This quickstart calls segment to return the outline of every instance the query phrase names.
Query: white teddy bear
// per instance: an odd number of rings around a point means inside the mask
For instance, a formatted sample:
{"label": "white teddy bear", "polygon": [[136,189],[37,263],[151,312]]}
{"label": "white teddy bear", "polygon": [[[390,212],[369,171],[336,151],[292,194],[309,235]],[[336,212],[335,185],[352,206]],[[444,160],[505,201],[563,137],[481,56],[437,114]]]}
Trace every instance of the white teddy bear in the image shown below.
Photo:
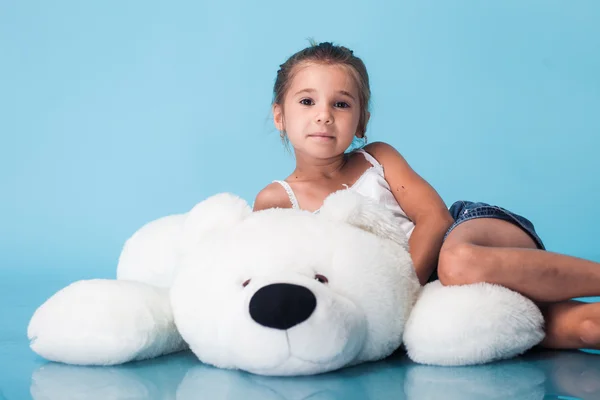
{"label": "white teddy bear", "polygon": [[28,328],[31,349],[48,360],[81,365],[112,365],[146,359],[190,348],[201,362],[223,368],[239,369],[262,375],[305,375],[321,373],[364,362],[383,359],[403,345],[414,362],[437,365],[471,365],[512,357],[538,344],[544,337],[542,316],[538,308],[527,298],[500,286],[483,284],[446,288],[436,281],[421,288],[413,268],[406,238],[386,209],[351,191],[340,191],[329,196],[318,214],[290,209],[271,209],[253,213],[247,202],[231,194],[218,194],[196,205],[189,213],[160,218],[142,227],[126,242],[118,263],[117,280],[92,280],[76,282],[56,293],[35,311]]}

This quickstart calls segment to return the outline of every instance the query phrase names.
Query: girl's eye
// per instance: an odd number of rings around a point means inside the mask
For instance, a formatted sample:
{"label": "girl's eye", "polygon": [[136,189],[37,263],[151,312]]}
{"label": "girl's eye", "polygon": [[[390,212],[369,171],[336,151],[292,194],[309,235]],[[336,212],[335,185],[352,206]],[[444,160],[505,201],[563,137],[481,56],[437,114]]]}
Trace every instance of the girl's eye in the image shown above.
{"label": "girl's eye", "polygon": [[317,274],[315,275],[315,279],[321,283],[328,283],[328,279],[323,275]]}
{"label": "girl's eye", "polygon": [[312,105],[313,103],[311,99],[302,99],[300,102],[300,104],[306,105],[309,106],[307,105]]}
{"label": "girl's eye", "polygon": [[348,108],[351,106],[348,103],[344,102],[339,102],[335,103],[335,106],[339,108]]}
{"label": "girl's eye", "polygon": [[250,283],[250,279],[247,279],[247,280],[243,282],[242,286],[245,287]]}

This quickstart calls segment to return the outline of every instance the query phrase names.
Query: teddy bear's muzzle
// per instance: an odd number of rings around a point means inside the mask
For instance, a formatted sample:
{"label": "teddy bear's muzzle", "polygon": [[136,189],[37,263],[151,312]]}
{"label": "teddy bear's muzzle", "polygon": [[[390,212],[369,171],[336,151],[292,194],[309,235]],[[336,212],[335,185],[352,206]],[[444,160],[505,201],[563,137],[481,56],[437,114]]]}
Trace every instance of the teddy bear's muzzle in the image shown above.
{"label": "teddy bear's muzzle", "polygon": [[260,288],[252,297],[249,304],[249,313],[253,320],[263,326],[282,330],[286,330],[303,322],[309,318],[315,309],[317,304],[315,295],[306,287],[293,284],[283,283],[275,283]]}

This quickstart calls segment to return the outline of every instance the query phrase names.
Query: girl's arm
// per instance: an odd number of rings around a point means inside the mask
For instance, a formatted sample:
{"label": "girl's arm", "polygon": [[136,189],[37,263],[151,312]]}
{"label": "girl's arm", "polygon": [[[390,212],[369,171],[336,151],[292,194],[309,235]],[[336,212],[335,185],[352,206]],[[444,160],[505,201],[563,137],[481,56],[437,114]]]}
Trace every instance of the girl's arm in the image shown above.
{"label": "girl's arm", "polygon": [[364,149],[379,161],[384,169],[384,174],[394,196],[406,214],[414,223],[415,227],[409,241],[409,249],[417,275],[421,284],[425,284],[432,273],[436,268],[443,238],[448,229],[454,222],[444,202],[432,186],[415,172],[401,155],[390,145],[380,142],[367,145]]}

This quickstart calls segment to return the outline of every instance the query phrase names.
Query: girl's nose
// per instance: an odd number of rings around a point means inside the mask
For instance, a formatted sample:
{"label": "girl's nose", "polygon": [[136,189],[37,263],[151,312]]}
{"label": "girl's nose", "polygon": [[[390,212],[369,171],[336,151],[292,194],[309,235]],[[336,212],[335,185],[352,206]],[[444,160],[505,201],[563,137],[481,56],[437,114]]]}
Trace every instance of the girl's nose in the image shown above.
{"label": "girl's nose", "polygon": [[317,114],[315,118],[316,122],[318,123],[331,124],[333,121],[333,116],[329,109],[321,109]]}

